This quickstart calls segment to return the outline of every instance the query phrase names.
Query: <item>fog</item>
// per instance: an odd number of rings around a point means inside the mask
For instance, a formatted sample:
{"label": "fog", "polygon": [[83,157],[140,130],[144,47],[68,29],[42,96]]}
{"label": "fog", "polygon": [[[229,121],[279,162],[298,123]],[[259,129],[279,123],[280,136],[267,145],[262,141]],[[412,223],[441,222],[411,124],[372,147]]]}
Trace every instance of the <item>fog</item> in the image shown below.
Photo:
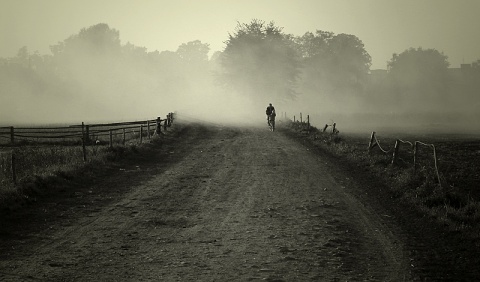
{"label": "fog", "polygon": [[[320,128],[335,121],[341,132],[365,132],[383,130],[402,130],[445,133],[480,133],[479,94],[480,69],[476,61],[461,69],[448,68],[448,58],[429,49],[415,49],[393,56],[388,70],[370,70],[370,58],[360,39],[350,35],[321,32],[307,32],[303,35],[287,35],[272,23],[253,21],[249,24],[241,24],[231,33],[225,35],[225,50],[210,54],[209,44],[195,39],[183,44],[173,51],[166,50],[149,52],[133,43],[120,44],[120,32],[104,23],[85,28],[50,47],[51,54],[30,53],[27,46],[20,49],[16,57],[0,58],[0,124],[4,126],[30,124],[69,124],[142,120],[165,116],[170,112],[176,112],[181,119],[231,125],[265,126],[265,107],[272,102],[280,119],[284,113],[290,118],[309,115],[312,124]],[[417,64],[418,60],[404,59],[411,53],[423,59],[433,55],[433,59]],[[438,57],[447,66],[436,66]],[[258,38],[251,34],[264,34]]]}

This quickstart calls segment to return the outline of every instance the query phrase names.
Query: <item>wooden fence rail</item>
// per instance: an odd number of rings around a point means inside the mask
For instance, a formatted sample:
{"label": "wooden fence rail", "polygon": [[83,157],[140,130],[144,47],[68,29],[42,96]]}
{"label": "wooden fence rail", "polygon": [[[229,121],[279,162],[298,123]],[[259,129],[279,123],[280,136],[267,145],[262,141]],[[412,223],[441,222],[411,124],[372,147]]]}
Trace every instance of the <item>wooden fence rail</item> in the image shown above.
{"label": "wooden fence rail", "polygon": [[[0,127],[0,146],[12,146],[19,145],[17,141],[27,141],[33,143],[46,143],[56,141],[62,142],[69,141],[77,141],[82,138],[87,143],[101,136],[108,135],[111,130],[115,136],[117,131],[122,131],[130,130],[131,135],[143,138],[143,134],[138,134],[146,129],[147,137],[151,137],[156,131],[159,135],[163,124],[163,130],[167,130],[168,126],[172,125],[173,117],[173,113],[169,113],[165,119],[158,118],[153,120],[111,123],[93,124],[85,124],[57,127],[16,127],[12,126],[4,127]],[[154,128],[151,125],[156,124]]]}
{"label": "wooden fence rail", "polygon": [[[16,150],[24,145],[46,145],[46,149],[50,145],[68,145],[71,143],[78,145],[81,141],[82,154],[83,162],[87,161],[87,147],[90,145],[99,145],[106,144],[107,140],[110,147],[114,145],[114,137],[122,135],[121,144],[125,145],[128,133],[132,139],[138,139],[142,144],[144,136],[150,138],[155,135],[159,135],[173,124],[174,117],[174,113],[169,113],[164,120],[159,117],[155,119],[142,121],[121,122],[96,124],[85,124],[56,127],[15,127],[11,126],[5,127],[0,127],[0,150],[2,147],[8,151],[0,151],[0,157],[5,154],[9,155],[10,160],[8,165],[10,166],[9,173],[13,184],[16,185],[17,179]],[[2,158],[2,167],[5,166],[5,158]]]}

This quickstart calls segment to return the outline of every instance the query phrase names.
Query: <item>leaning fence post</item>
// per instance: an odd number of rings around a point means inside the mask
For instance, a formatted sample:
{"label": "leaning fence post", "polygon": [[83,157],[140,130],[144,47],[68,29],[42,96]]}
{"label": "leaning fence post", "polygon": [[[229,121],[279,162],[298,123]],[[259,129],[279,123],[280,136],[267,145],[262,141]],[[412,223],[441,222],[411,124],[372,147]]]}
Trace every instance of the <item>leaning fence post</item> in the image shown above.
{"label": "leaning fence post", "polygon": [[11,166],[12,176],[13,184],[15,185],[17,184],[16,167],[16,159],[14,150],[12,150],[11,157]]}
{"label": "leaning fence post", "polygon": [[370,141],[368,147],[369,152],[373,147],[373,144],[375,136],[375,131],[372,131]]}
{"label": "leaning fence post", "polygon": [[431,146],[433,149],[434,157],[434,161],[436,174],[438,181],[439,185],[442,186],[439,173],[438,168],[437,162],[438,160],[437,158],[435,146],[432,143]]}
{"label": "leaning fence post", "polygon": [[83,160],[85,163],[87,159],[86,158],[86,151],[85,142],[86,144],[85,135],[85,126],[83,121],[82,124],[82,150],[83,156]]}
{"label": "leaning fence post", "polygon": [[332,133],[335,134],[336,132],[336,123],[333,123]]}
{"label": "leaning fence post", "polygon": [[398,140],[396,140],[395,145],[393,156],[391,164],[394,164],[398,158],[399,149],[400,145],[400,141]]}
{"label": "leaning fence post", "polygon": [[14,138],[14,128],[12,125],[10,128],[10,134],[11,144],[13,145],[15,141]]}
{"label": "leaning fence post", "polygon": [[418,141],[415,141],[414,143],[413,152],[413,156],[414,158],[413,163],[414,169],[414,173],[416,173],[416,166],[417,168],[416,164],[418,151]]}

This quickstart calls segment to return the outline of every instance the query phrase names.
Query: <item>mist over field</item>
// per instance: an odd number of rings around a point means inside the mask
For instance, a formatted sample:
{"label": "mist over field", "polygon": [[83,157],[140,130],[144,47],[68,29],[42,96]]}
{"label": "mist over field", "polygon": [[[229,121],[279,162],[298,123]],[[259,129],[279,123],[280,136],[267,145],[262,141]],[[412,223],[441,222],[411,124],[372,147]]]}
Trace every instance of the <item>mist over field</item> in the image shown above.
{"label": "mist over field", "polygon": [[341,131],[406,130],[459,133],[480,133],[480,94],[480,60],[466,64],[459,68],[450,68],[447,55],[434,49],[412,47],[399,54],[393,54],[386,70],[370,70],[371,58],[361,39],[351,34],[336,34],[326,31],[306,31],[301,35],[286,34],[276,23],[253,20],[248,23],[238,23],[229,34],[225,34],[225,49],[212,54],[208,43],[194,39],[181,45],[174,51],[148,51],[129,42],[121,45],[119,31],[106,24],[99,24],[84,28],[64,40],[50,46],[51,54],[31,53],[27,47],[20,48],[16,57],[0,58],[0,125],[45,124],[70,124],[150,119],[176,111],[181,118],[219,123],[256,125],[265,126],[265,109],[269,102],[276,107],[278,119],[285,113],[290,118],[310,115],[312,124],[320,128],[335,121]]}

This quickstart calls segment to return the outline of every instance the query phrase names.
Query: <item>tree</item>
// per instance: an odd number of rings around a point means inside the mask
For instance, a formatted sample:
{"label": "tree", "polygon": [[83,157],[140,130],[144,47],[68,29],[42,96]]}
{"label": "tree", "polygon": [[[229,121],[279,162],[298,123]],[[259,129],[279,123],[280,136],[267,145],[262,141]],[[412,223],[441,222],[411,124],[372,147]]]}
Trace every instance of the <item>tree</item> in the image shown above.
{"label": "tree", "polygon": [[121,48],[119,35],[119,31],[112,29],[106,24],[100,23],[87,28],[81,29],[79,33],[71,36],[55,45],[49,46],[54,56],[65,55],[71,54],[75,56],[81,55],[85,55],[96,56],[94,55],[104,56],[110,54],[117,54]]}
{"label": "tree", "polygon": [[392,58],[387,64],[388,71],[392,84],[399,93],[409,93],[417,95],[438,94],[444,93],[446,89],[448,80],[448,68],[449,66],[448,57],[442,53],[434,49],[424,49],[420,47],[416,49],[411,48],[399,54],[393,54]]}
{"label": "tree", "polygon": [[344,34],[339,34],[329,40],[329,48],[332,52],[331,64],[330,66],[335,74],[340,78],[341,82],[350,85],[357,85],[365,80],[371,65],[371,57],[365,49],[362,41],[354,35]]}
{"label": "tree", "polygon": [[112,85],[119,85],[121,78],[117,77],[115,73],[120,69],[122,50],[118,31],[110,28],[107,24],[100,23],[87,28],[81,29],[79,33],[71,36],[59,43],[50,47],[53,54],[53,59],[56,66],[57,74],[61,80],[75,89],[86,88],[90,88],[87,92],[94,93],[98,93],[105,92],[105,89]]}
{"label": "tree", "polygon": [[303,74],[303,91],[317,93],[321,92],[325,95],[344,93],[360,92],[363,88],[371,65],[371,57],[365,49],[362,41],[353,35],[343,34],[335,35],[331,32],[318,30],[314,33],[308,32],[302,36],[295,39],[297,46],[297,50],[301,56],[304,67]]}
{"label": "tree", "polygon": [[206,63],[208,60],[208,54],[210,50],[209,44],[203,44],[200,40],[196,40],[190,42],[181,44],[177,49],[177,53],[180,58],[190,63]]}
{"label": "tree", "polygon": [[299,63],[290,37],[282,32],[282,28],[278,27],[271,21],[268,25],[263,21],[257,20],[253,20],[247,24],[238,23],[234,33],[229,35],[229,39],[225,42],[226,46],[221,57],[221,63],[223,70],[223,81],[229,86],[233,88],[242,94],[253,98],[257,101],[261,101],[275,99],[292,99],[296,94],[294,88],[299,72]]}
{"label": "tree", "polygon": [[195,40],[190,42],[181,44],[178,48],[176,52],[183,70],[184,75],[190,77],[192,81],[197,80],[204,80],[209,74],[208,63],[208,54],[210,49],[209,44],[203,44],[200,40]]}

